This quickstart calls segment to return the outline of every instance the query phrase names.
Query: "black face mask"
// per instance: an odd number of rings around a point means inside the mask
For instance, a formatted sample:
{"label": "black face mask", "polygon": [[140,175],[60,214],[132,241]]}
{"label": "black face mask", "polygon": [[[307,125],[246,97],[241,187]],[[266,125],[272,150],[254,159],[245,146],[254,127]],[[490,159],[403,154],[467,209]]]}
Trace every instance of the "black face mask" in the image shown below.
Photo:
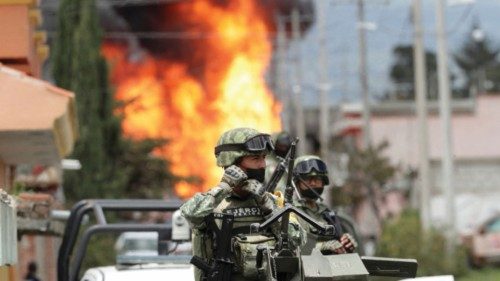
{"label": "black face mask", "polygon": [[265,168],[255,169],[251,169],[247,168],[246,171],[246,173],[249,179],[254,179],[262,183],[264,183],[265,177]]}
{"label": "black face mask", "polygon": [[[320,196],[322,193],[324,189],[325,188],[313,188],[309,189],[309,188],[305,190],[301,190],[301,195],[309,199],[317,199],[319,198],[318,195]],[[317,195],[315,193],[316,191]],[[314,190],[311,190],[312,189]]]}

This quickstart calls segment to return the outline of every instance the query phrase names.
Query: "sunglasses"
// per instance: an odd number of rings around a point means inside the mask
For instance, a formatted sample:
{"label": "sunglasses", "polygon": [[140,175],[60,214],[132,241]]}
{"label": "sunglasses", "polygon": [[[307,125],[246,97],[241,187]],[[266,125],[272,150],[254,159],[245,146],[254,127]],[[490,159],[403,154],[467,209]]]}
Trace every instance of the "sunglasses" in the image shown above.
{"label": "sunglasses", "polygon": [[275,148],[270,136],[271,135],[265,134],[260,134],[248,139],[245,143],[227,144],[223,144],[215,147],[215,155],[218,156],[221,152],[226,151],[239,151],[243,150],[254,153],[262,152],[266,150],[271,151]]}

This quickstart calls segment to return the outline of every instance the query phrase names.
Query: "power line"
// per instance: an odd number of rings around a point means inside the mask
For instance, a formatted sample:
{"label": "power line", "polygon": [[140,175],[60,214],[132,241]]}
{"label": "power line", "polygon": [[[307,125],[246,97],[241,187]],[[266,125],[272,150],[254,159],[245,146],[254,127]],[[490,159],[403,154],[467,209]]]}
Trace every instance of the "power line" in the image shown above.
{"label": "power line", "polygon": [[[104,38],[113,39],[128,39],[131,37],[135,37],[139,39],[156,39],[160,40],[181,39],[191,40],[210,39],[227,38],[228,36],[221,33],[213,32],[200,32],[178,31],[161,31],[157,32],[153,31],[138,32],[130,31],[106,31],[103,35]],[[51,30],[53,31],[47,31],[48,36],[51,38],[57,36],[58,32]],[[274,38],[275,34],[270,32],[268,35],[269,39]]]}
{"label": "power line", "polygon": [[[110,0],[102,1],[104,0],[99,0],[95,2],[97,7],[107,7],[111,6],[116,7],[139,6],[145,6],[157,4],[171,4],[179,2],[186,2],[191,0]],[[40,4],[39,8],[43,10],[54,11],[59,8],[59,0],[49,1],[45,0]]]}
{"label": "power line", "polygon": [[451,29],[447,31],[448,36],[454,34],[459,28],[463,26],[465,21],[470,15],[474,7],[474,5],[468,5],[467,7],[459,18],[455,23]]}

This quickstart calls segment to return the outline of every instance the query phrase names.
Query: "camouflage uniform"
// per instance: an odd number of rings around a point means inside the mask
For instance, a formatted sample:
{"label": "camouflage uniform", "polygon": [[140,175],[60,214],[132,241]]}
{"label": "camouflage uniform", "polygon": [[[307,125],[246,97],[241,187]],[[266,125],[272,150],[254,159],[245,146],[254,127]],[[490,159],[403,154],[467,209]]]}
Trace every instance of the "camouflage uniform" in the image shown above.
{"label": "camouflage uniform", "polygon": [[[258,188],[260,184],[255,180],[247,178],[245,173],[234,164],[243,156],[251,155],[252,152],[243,150],[239,151],[222,151],[217,154],[217,165],[225,168],[225,173],[220,183],[209,191],[204,193],[198,193],[181,207],[181,211],[183,215],[190,223],[193,230],[193,253],[209,261],[213,255],[211,237],[206,231],[205,217],[213,212],[230,213],[234,215],[235,219],[233,225],[233,235],[239,233],[248,234],[249,225],[254,222],[263,222],[267,216],[277,207],[273,195],[266,193],[261,197],[257,198],[254,196],[247,198],[241,198],[233,192],[233,189],[238,186],[250,189]],[[258,131],[246,128],[240,128],[228,131],[222,135],[218,142],[217,146],[228,144],[240,144],[244,143],[253,137],[260,134]],[[297,224],[291,224],[288,229],[294,245],[302,245],[305,241],[305,233],[301,227]],[[242,267],[237,256],[231,257],[235,261],[234,274],[231,280],[250,280],[242,275]],[[200,280],[201,274],[201,270],[195,269],[195,279]]]}
{"label": "camouflage uniform", "polygon": [[[300,224],[307,232],[307,242],[301,249],[303,254],[309,254],[312,250],[314,248],[320,249],[323,253],[331,253],[331,250],[343,247],[339,240],[341,235],[336,235],[334,239],[330,237],[321,236],[317,235],[317,231],[313,227],[303,220],[299,219]],[[331,223],[322,215],[330,211],[327,206],[317,200],[304,198],[301,200],[295,200],[294,205],[316,221],[325,225]],[[302,174],[297,171],[297,164],[310,160],[316,160],[320,161],[324,164],[319,157],[310,155],[298,157],[295,161],[294,176],[294,181],[297,187],[299,186],[299,181],[298,177],[303,176],[315,176],[323,178],[323,186],[329,183],[327,170],[326,169],[326,165],[324,165],[325,170],[323,172],[312,169],[306,173]],[[355,239],[348,233],[346,233],[347,237],[351,240],[355,248],[357,245]],[[342,219],[339,223],[343,226],[346,220]],[[352,230],[352,227],[347,228]]]}

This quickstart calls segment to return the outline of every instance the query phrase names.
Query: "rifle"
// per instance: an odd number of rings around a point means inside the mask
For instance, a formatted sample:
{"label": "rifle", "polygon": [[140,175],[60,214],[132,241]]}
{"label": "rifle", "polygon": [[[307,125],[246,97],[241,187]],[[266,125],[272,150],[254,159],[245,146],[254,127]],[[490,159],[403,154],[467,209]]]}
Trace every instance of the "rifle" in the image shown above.
{"label": "rifle", "polygon": [[[292,186],[293,182],[293,170],[296,151],[296,147],[298,142],[298,137],[292,143],[286,158],[288,167],[287,181],[285,191],[284,197],[285,201],[285,206],[292,206],[293,194],[294,187]],[[294,256],[289,246],[288,228],[289,220],[290,213],[288,211],[282,218],[280,235],[277,247],[279,255],[290,256]]]}
{"label": "rifle", "polygon": [[[231,239],[227,239],[230,237],[233,226],[234,216],[231,214],[215,213],[211,213],[206,219],[209,231],[212,231],[214,238],[213,240],[215,244],[213,248],[216,249],[211,265],[201,258],[197,256],[193,256],[190,262],[204,272],[202,280],[207,281],[231,281],[231,278],[233,263],[230,258],[231,254]],[[222,225],[220,230],[215,222],[216,219],[222,219]]]}
{"label": "rifle", "polygon": [[281,179],[284,173],[288,171],[290,171],[288,166],[289,166],[290,160],[291,158],[292,167],[293,169],[293,162],[295,157],[291,155],[292,153],[292,147],[295,155],[295,148],[299,140],[297,137],[291,144],[291,145],[285,157],[286,158],[279,158],[281,159],[275,169],[270,179],[269,180],[260,191],[260,194],[264,194],[262,193],[267,192],[273,193],[278,183]]}

